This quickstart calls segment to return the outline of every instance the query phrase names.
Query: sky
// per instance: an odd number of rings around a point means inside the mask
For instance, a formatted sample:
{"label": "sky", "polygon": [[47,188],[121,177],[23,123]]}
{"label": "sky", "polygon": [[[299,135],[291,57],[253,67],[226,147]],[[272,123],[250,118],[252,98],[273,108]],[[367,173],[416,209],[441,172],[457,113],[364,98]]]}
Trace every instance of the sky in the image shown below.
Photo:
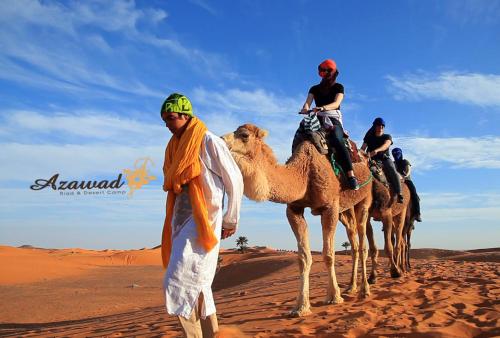
{"label": "sky", "polygon": [[[216,135],[223,135],[248,122],[270,131],[267,141],[282,163],[289,157],[293,135],[301,119],[298,113],[311,86],[319,82],[316,66],[326,58],[335,59],[340,73],[338,80],[346,88],[342,109],[345,127],[358,145],[375,117],[384,117],[387,131],[412,165],[412,177],[421,197],[423,222],[416,225],[412,241],[413,248],[475,249],[500,246],[500,7],[500,0],[396,1],[373,2],[361,1],[250,0],[130,1],[51,1],[5,0],[0,7],[0,237],[0,245],[29,245],[54,248],[125,249],[152,247],[160,244],[166,194],[161,190],[164,149],[171,135],[160,119],[159,110],[164,99],[173,91],[188,95],[196,113]],[[296,249],[295,239],[285,216],[285,205],[268,202],[255,203],[244,197],[238,233],[221,244],[224,248],[234,247],[237,236],[247,236],[249,244],[291,250]],[[38,179],[48,180],[57,173],[62,181],[114,180],[125,169],[134,169],[146,157],[153,161],[147,163],[148,173],[156,178],[131,195],[63,195],[49,187],[38,192],[29,188]],[[318,217],[308,216],[312,250],[321,250],[321,227]],[[343,226],[339,224],[335,241],[337,249],[347,238]],[[374,222],[378,247],[383,248],[382,223]]]}

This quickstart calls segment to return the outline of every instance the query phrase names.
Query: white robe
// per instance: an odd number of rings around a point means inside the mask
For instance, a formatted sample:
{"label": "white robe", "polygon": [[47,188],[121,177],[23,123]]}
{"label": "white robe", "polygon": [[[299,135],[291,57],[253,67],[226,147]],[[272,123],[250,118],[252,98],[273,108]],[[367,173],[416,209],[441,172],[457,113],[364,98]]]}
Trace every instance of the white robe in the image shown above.
{"label": "white robe", "polygon": [[[208,254],[197,242],[197,230],[192,213],[187,186],[183,187],[183,192],[176,196],[172,225],[172,249],[169,264],[164,277],[163,287],[166,298],[166,309],[169,314],[189,318],[201,291],[204,297],[204,305],[201,311],[202,319],[216,312],[211,286],[215,274],[220,244],[222,225],[229,230],[237,227],[243,192],[243,181],[241,173],[230,153],[224,141],[219,137],[208,131],[204,137],[200,152],[200,156],[202,168],[201,173],[204,197],[207,205],[209,221],[219,242]],[[228,199],[227,211],[223,215],[224,193],[227,193]]]}

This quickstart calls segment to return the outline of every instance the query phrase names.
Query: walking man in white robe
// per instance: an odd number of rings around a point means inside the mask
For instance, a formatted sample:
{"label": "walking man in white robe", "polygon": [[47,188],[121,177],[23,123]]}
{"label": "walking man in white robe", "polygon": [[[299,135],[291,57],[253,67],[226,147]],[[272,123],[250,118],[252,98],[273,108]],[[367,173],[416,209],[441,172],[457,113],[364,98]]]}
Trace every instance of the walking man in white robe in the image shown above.
{"label": "walking man in white robe", "polygon": [[[161,116],[172,135],[165,152],[163,189],[167,192],[166,214],[162,237],[162,260],[166,271],[163,283],[167,312],[178,317],[184,333],[185,337],[214,337],[218,331],[216,312],[211,286],[216,270],[220,241],[234,234],[237,227],[243,191],[243,181],[242,176],[224,141],[209,131],[200,119],[194,116],[191,103],[184,95],[174,93],[167,98],[161,107]],[[227,210],[223,214],[224,194],[227,193]]]}

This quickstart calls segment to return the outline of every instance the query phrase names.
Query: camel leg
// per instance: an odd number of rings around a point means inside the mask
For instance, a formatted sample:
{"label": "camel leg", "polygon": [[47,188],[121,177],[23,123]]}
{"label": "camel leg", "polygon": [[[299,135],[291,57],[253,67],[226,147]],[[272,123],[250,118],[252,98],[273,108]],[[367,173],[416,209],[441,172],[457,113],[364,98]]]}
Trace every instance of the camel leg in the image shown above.
{"label": "camel leg", "polygon": [[413,222],[411,222],[409,227],[407,231],[407,263],[408,271],[411,271],[410,255],[411,245],[411,236],[413,229]]}
{"label": "camel leg", "polygon": [[382,213],[382,221],[384,228],[384,238],[385,250],[386,254],[390,261],[390,267],[391,277],[397,278],[401,277],[401,273],[396,263],[394,256],[394,249],[392,241],[393,235],[393,221],[391,211],[387,210]]}
{"label": "camel leg", "polygon": [[368,241],[369,247],[369,253],[371,258],[372,264],[372,270],[369,278],[368,279],[369,284],[375,284],[376,282],[377,277],[378,257],[378,249],[375,242],[374,234],[372,225],[370,221],[369,216],[366,223],[366,233]]}
{"label": "camel leg", "polygon": [[334,264],[335,258],[334,243],[336,226],[339,218],[338,205],[337,201],[337,205],[323,210],[321,214],[321,218],[323,238],[323,257],[328,273],[329,277],[327,289],[327,295],[325,303],[329,304],[336,303],[342,303],[343,301],[340,290],[337,283]]}
{"label": "camel leg", "polygon": [[401,252],[400,257],[401,255],[401,265],[402,269],[406,272],[408,272],[407,265],[407,260],[406,260],[408,248],[407,245],[407,241],[403,237],[403,233],[405,226],[407,226],[409,222],[409,219],[407,219],[408,209],[409,208],[405,208],[401,214],[400,227],[400,234]]}
{"label": "camel leg", "polygon": [[406,261],[407,253],[407,245],[406,238],[404,233],[404,229],[403,229],[400,246],[400,265],[402,272],[406,273],[408,272],[407,265],[407,259]]}
{"label": "camel leg", "polygon": [[353,294],[357,292],[357,282],[358,260],[359,253],[358,250],[358,241],[356,237],[356,220],[354,211],[352,208],[340,214],[340,221],[346,228],[347,235],[351,246],[352,264],[352,268],[350,285],[347,290],[348,294]]}
{"label": "camel leg", "polygon": [[394,222],[394,231],[395,239],[394,256],[397,268],[399,266],[400,271],[404,271],[403,258],[404,244],[402,238],[405,217],[406,215],[406,210],[403,210],[400,214],[395,217]]}
{"label": "camel leg", "polygon": [[361,205],[356,208],[357,231],[359,240],[359,253],[361,257],[362,275],[362,282],[361,297],[368,297],[370,294],[370,288],[367,279],[367,269],[366,262],[368,255],[365,239],[366,231],[366,225],[368,220],[369,214],[369,202],[368,205]]}
{"label": "camel leg", "polygon": [[407,213],[403,228],[402,239],[403,244],[402,261],[403,268],[405,272],[409,272],[409,260],[408,262],[409,254],[409,244],[408,240],[409,236],[409,232],[411,227],[411,221],[409,218],[408,213]]}
{"label": "camel leg", "polygon": [[293,316],[305,316],[310,314],[309,283],[309,276],[312,263],[312,258],[309,243],[308,229],[306,221],[304,217],[304,208],[298,208],[287,205],[286,214],[297,241],[298,253],[298,258],[300,273],[300,277],[301,281],[299,290],[299,294],[297,298],[297,304],[294,310],[289,313]]}

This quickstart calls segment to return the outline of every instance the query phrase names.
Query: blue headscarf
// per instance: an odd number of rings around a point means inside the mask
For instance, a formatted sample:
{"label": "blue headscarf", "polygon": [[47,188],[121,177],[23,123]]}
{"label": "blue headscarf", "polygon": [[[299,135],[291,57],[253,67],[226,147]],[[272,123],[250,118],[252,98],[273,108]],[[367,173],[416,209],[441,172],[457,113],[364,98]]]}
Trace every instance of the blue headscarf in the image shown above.
{"label": "blue headscarf", "polygon": [[399,161],[403,159],[403,153],[401,148],[395,148],[392,150],[392,154],[395,161]]}

